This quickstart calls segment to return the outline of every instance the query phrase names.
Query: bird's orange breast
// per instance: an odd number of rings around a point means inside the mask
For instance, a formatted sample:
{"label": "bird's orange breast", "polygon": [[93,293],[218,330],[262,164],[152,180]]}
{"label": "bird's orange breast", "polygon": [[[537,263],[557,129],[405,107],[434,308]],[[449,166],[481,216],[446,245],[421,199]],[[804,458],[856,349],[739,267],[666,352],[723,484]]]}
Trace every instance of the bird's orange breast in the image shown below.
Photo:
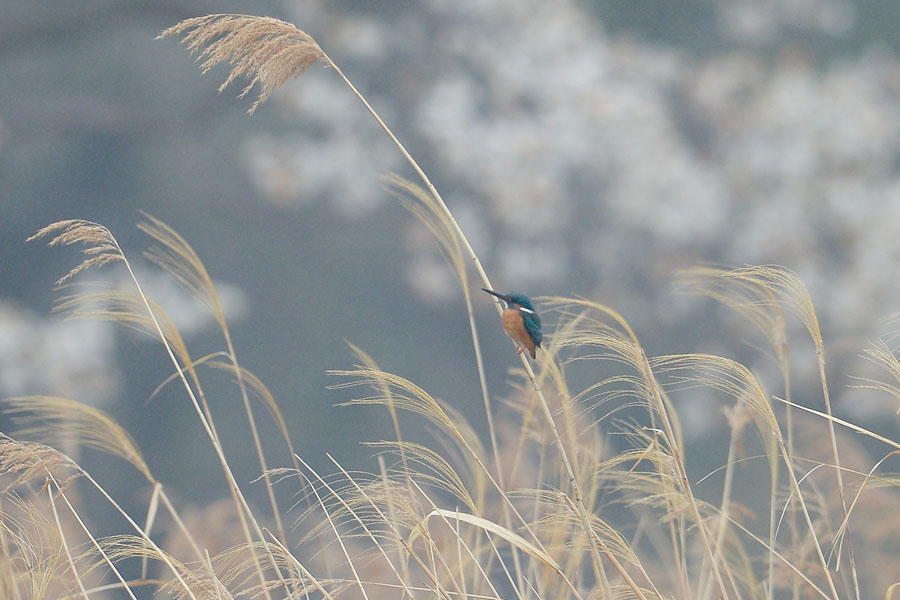
{"label": "bird's orange breast", "polygon": [[526,329],[519,309],[510,308],[506,308],[502,315],[502,325],[506,333],[513,339],[527,348],[532,358],[536,358],[536,346],[530,335]]}

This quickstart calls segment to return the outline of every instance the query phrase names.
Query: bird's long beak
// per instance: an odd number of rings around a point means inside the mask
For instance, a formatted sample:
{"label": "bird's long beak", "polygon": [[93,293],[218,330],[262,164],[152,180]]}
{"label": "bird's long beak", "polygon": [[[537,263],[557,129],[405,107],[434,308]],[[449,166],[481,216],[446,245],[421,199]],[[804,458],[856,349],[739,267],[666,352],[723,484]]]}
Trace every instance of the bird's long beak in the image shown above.
{"label": "bird's long beak", "polygon": [[482,287],[482,290],[498,298],[502,301],[504,309],[508,308],[510,305],[508,296]]}
{"label": "bird's long beak", "polygon": [[501,299],[502,300],[506,301],[506,299],[504,295],[500,293],[484,288],[480,288],[484,291]]}

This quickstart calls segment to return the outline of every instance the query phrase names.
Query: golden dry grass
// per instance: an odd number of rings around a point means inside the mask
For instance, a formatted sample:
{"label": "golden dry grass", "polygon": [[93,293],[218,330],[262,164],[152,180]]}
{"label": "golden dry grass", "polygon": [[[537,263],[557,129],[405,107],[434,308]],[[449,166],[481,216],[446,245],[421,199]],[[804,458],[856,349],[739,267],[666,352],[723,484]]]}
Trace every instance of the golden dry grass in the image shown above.
{"label": "golden dry grass", "polygon": [[[101,411],[67,399],[47,397],[14,398],[4,403],[17,428],[0,442],[0,474],[6,479],[5,503],[19,503],[35,514],[56,514],[54,519],[29,518],[58,553],[34,565],[41,552],[16,521],[5,520],[0,543],[12,559],[3,564],[3,586],[24,599],[61,586],[74,597],[150,587],[176,598],[236,597],[248,593],[270,598],[355,596],[372,598],[431,595],[446,598],[566,597],[679,598],[856,597],[847,551],[847,529],[854,531],[860,562],[854,565],[862,590],[886,590],[893,582],[883,572],[899,522],[872,527],[864,514],[898,507],[896,461],[900,444],[806,406],[792,424],[796,449],[787,449],[782,397],[772,395],[746,366],[724,357],[695,353],[647,358],[632,328],[614,309],[582,299],[544,298],[543,309],[559,316],[533,379],[524,371],[502,411],[495,441],[488,446],[452,405],[438,400],[408,378],[381,370],[370,356],[354,347],[359,366],[331,372],[339,389],[363,391],[347,404],[383,406],[393,416],[397,439],[370,443],[384,469],[370,474],[348,472],[335,462],[333,475],[321,475],[292,451],[283,415],[262,381],[235,363],[228,349],[194,360],[162,310],[142,293],[136,279],[134,296],[103,287],[67,297],[62,305],[73,317],[111,319],[153,334],[175,363],[176,375],[161,378],[180,381],[220,459],[232,500],[200,511],[231,527],[223,544],[204,534],[209,529],[184,513],[152,474],[129,434]],[[292,510],[252,508],[232,475],[203,392],[201,364],[231,373],[240,387],[264,401],[287,443],[276,467],[259,466],[267,487],[288,486],[301,496]],[[718,469],[698,481],[692,480],[678,417],[679,399],[694,393],[712,394],[727,413],[732,439]],[[76,446],[98,450],[120,458],[142,472],[152,493],[145,517],[128,516],[92,477],[58,449]],[[727,301],[758,327],[782,328],[792,306],[740,276],[744,270],[720,270],[704,283],[692,272],[687,279],[693,290]],[[142,228],[157,245],[148,255],[193,293],[207,296],[206,306],[227,330],[210,278],[190,246],[169,227],[151,218]],[[79,516],[79,499],[98,492],[111,510],[127,518],[132,530],[99,539]],[[836,426],[849,498],[844,519],[830,451],[809,443],[827,431]],[[66,231],[66,240],[118,248],[110,233],[93,223],[67,223],[46,231]],[[869,352],[888,379],[862,382],[876,394],[898,388],[892,350],[882,341]],[[431,425],[436,446],[403,440],[398,413],[409,413]],[[608,374],[581,391],[567,388],[567,370],[585,364]],[[860,433],[878,441],[886,452],[874,460],[852,439]],[[750,487],[740,480],[758,464],[769,474]],[[268,529],[277,510],[296,527]],[[127,579],[118,573],[140,563],[141,577]],[[534,386],[556,401],[545,412]],[[404,181],[410,199],[429,195]],[[442,243],[457,253],[445,227]],[[778,332],[762,332],[768,340],[784,340]],[[122,252],[116,262],[129,265]]]}

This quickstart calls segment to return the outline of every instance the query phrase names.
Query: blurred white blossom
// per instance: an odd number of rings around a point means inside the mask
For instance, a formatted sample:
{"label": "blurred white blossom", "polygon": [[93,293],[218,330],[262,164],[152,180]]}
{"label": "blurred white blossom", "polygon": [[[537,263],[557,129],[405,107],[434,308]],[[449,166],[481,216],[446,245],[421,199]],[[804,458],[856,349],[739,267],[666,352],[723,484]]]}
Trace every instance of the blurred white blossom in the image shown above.
{"label": "blurred white blossom", "polygon": [[65,320],[58,316],[42,317],[28,309],[10,302],[0,301],[0,397],[39,394],[64,395],[94,404],[101,404],[111,398],[118,389],[120,375],[115,365],[115,338],[112,324],[106,322]]}
{"label": "blurred white blossom", "polygon": [[[0,299],[0,397],[37,394],[60,395],[98,406],[112,400],[119,391],[124,374],[119,371],[117,331],[128,331],[109,321],[89,319],[68,319],[60,315],[43,316],[11,302]],[[169,276],[157,270],[138,269],[137,274],[145,293],[164,309],[183,337],[187,339],[201,332],[211,330],[217,326],[205,305]],[[231,321],[236,321],[246,312],[247,302],[245,294],[233,284],[215,282],[226,317]],[[128,292],[134,291],[133,281],[123,273],[102,275],[94,280],[105,287],[116,287]],[[95,288],[89,285],[82,290],[89,291]],[[140,339],[151,340],[143,334]]]}
{"label": "blurred white blossom", "polygon": [[[185,287],[165,272],[155,269],[135,267],[136,275],[145,293],[164,310],[181,335],[185,338],[218,328],[215,318],[202,301],[187,291]],[[239,321],[248,309],[249,301],[244,291],[237,286],[226,281],[212,280],[226,318],[230,323]],[[111,279],[115,285],[124,291],[134,290],[133,280],[123,272]]]}
{"label": "blurred white blossom", "polygon": [[398,168],[400,158],[369,115],[333,73],[319,74],[288,85],[279,98],[283,109],[305,132],[302,136],[264,137],[248,140],[244,148],[245,159],[253,182],[273,202],[280,205],[310,202],[325,195],[343,215],[357,218],[365,216],[387,199],[380,189],[380,175]]}
{"label": "blurred white blossom", "polygon": [[729,33],[746,42],[757,43],[771,43],[788,34],[800,31],[833,36],[839,36],[848,33],[855,23],[856,7],[854,3],[848,0],[733,0],[718,2],[718,13],[722,27]]}

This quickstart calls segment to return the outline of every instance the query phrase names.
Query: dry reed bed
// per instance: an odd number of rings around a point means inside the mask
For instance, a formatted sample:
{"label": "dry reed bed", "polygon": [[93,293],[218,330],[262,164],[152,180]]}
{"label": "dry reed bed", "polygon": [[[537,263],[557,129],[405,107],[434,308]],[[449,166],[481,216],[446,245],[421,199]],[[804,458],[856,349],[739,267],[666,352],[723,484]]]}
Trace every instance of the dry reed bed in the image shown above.
{"label": "dry reed bed", "polygon": [[[685,292],[705,295],[731,306],[761,332],[784,377],[773,395],[748,368],[728,358],[703,354],[648,357],[627,321],[612,308],[582,298],[542,298],[542,309],[558,316],[556,326],[534,366],[523,356],[513,375],[514,392],[499,409],[487,387],[469,283],[473,274],[485,288],[493,287],[454,216],[423,171],[353,85],[310,36],[282,20],[238,15],[212,15],[183,21],[160,36],[179,36],[207,70],[224,61],[232,69],[222,88],[240,78],[261,89],[251,113],[281,84],[319,61],[334,69],[408,160],[422,185],[392,174],[385,185],[431,231],[459,281],[465,301],[488,430],[485,442],[455,409],[404,377],[383,371],[363,350],[352,347],[357,366],[333,372],[336,387],[360,391],[351,405],[383,405],[395,426],[395,439],[372,444],[381,469],[374,473],[350,473],[336,462],[331,473],[320,474],[295,453],[280,409],[262,382],[239,363],[217,292],[200,258],[176,231],[148,214],[139,227],[153,242],[144,256],[187,288],[214,316],[222,334],[222,351],[195,358],[164,311],[147,295],[113,234],[100,224],[75,219],[49,225],[31,238],[80,248],[85,259],[60,279],[59,310],[74,318],[110,319],[156,338],[174,369],[162,383],[178,382],[219,462],[231,498],[192,515],[179,506],[151,471],[129,434],[100,410],[60,397],[9,398],[4,403],[17,428],[0,439],[0,473],[4,478],[0,527],[0,591],[4,598],[136,597],[148,588],[170,598],[238,598],[570,598],[854,598],[893,593],[896,583],[897,519],[870,520],[870,510],[898,515],[897,478],[890,469],[899,443],[832,416],[823,340],[811,297],[796,275],[781,267],[697,268],[682,274]],[[268,503],[266,510],[252,506],[231,469],[203,383],[207,368],[230,372],[240,393]],[[730,441],[711,476],[692,481],[676,407],[681,397],[700,391],[713,394],[728,415]],[[136,467],[152,492],[144,514],[130,515],[62,449],[82,446],[109,453]],[[821,386],[817,409],[792,401],[787,321],[801,322],[815,348]],[[887,341],[877,341],[866,353],[884,372],[884,380],[863,380],[861,385],[900,401],[900,361]],[[115,264],[127,270],[134,286],[130,291],[84,286],[73,290],[70,281],[83,271]],[[82,517],[85,497],[97,497],[127,525],[118,535],[100,537]],[[400,412],[417,414],[435,433],[434,447],[406,441],[400,426]],[[277,454],[261,440],[257,424],[259,402],[277,425],[283,444]],[[569,390],[566,372],[585,365],[604,375],[582,391]],[[857,437],[869,438],[883,453],[874,461],[858,449]],[[281,486],[300,496],[292,508],[279,503]],[[762,479],[743,486],[739,479],[751,472]]]}

